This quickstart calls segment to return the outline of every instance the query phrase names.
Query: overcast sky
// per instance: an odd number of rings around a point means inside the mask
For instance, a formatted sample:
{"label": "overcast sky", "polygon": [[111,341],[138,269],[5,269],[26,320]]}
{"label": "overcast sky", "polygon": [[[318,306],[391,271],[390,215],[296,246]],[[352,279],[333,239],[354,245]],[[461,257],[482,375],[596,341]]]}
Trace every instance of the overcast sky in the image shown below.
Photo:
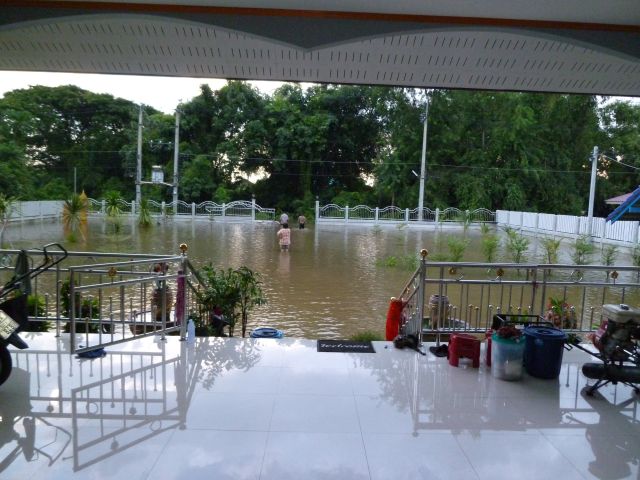
{"label": "overcast sky", "polygon": [[[225,85],[226,80],[176,77],[108,75],[36,72],[20,72],[2,71],[0,75],[0,96],[4,96],[5,92],[37,85],[49,86],[72,85],[97,93],[106,93],[135,102],[149,105],[165,113],[172,113],[180,101],[186,102],[199,94],[199,87],[204,83],[209,84],[214,91]],[[258,81],[249,82],[264,93],[270,94],[283,83],[279,82]]]}

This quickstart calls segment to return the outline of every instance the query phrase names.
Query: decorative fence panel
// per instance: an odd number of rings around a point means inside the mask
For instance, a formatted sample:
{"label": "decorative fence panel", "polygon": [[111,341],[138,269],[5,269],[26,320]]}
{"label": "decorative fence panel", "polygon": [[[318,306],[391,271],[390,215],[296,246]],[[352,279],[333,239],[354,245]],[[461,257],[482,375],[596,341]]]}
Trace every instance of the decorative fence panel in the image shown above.
{"label": "decorative fence panel", "polygon": [[378,220],[390,220],[401,221],[405,220],[406,211],[398,207],[393,206],[389,206],[382,209],[379,209],[378,214]]}
{"label": "decorative fence panel", "polygon": [[349,208],[349,219],[354,220],[371,220],[375,219],[375,210],[367,206],[363,205],[357,205],[357,206]]}

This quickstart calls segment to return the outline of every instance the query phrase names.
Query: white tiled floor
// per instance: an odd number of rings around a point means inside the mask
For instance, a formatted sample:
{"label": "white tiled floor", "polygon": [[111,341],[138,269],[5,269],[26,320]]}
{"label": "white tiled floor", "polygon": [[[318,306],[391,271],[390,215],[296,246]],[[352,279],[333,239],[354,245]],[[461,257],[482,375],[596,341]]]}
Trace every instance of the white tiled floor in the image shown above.
{"label": "white tiled floor", "polygon": [[109,347],[106,358],[81,361],[68,354],[68,338],[56,339],[52,334],[35,334],[28,339],[31,349],[12,352],[16,366],[9,381],[0,387],[0,478],[5,480],[81,478],[94,479],[363,479],[513,479],[520,478],[605,479],[640,478],[640,398],[625,386],[608,386],[592,399],[581,392],[587,382],[579,369],[590,357],[578,351],[565,352],[563,368],[558,380],[541,380],[527,376],[520,382],[505,382],[492,377],[489,369],[457,368],[449,366],[446,359],[394,349],[389,342],[375,342],[376,354],[317,353],[315,341],[296,339],[199,339],[193,346],[170,336],[165,344],[149,338]]}

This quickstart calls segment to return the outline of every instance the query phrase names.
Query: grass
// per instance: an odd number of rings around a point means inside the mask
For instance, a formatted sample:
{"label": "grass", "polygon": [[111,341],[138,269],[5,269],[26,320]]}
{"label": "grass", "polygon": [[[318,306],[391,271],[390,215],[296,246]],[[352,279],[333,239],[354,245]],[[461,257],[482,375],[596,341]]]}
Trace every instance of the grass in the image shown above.
{"label": "grass", "polygon": [[365,330],[349,336],[349,340],[354,341],[359,341],[363,342],[370,341],[380,341],[385,339],[383,335],[375,331],[369,330]]}

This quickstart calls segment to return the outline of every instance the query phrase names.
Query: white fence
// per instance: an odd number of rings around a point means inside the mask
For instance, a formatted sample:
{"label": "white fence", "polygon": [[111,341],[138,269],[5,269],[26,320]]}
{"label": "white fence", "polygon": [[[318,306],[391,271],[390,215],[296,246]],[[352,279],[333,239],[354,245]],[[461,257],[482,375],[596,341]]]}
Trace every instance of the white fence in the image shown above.
{"label": "white fence", "polygon": [[34,220],[50,218],[57,218],[61,216],[64,203],[63,201],[24,201],[14,202],[9,221]]}
{"label": "white fence", "polygon": [[[501,226],[507,226],[533,232],[572,237],[576,237],[590,234],[588,217],[580,216],[558,215],[542,213],[520,212],[496,210],[496,223]],[[605,218],[593,217],[591,236],[606,242],[628,244],[637,244],[640,240],[640,221],[619,221],[614,223],[606,222]]]}
{"label": "white fence", "polygon": [[[166,217],[170,216],[185,217],[202,217],[241,220],[267,220],[271,221],[275,220],[275,208],[264,208],[255,203],[255,198],[250,201],[240,200],[221,204],[211,201],[207,201],[199,203],[189,203],[179,200],[175,206],[173,202],[159,202],[152,200],[147,200],[147,207],[151,215]],[[134,201],[128,202],[120,199],[117,204],[123,214],[137,215],[141,209]],[[107,202],[103,200],[89,199],[89,213],[104,215],[107,210]]]}
{"label": "white fence", "polygon": [[420,218],[420,209],[404,209],[394,206],[390,206],[382,208],[377,207],[373,208],[365,205],[358,205],[353,207],[330,204],[320,207],[319,202],[315,203],[316,223],[333,223],[337,222],[346,223],[372,223],[376,224],[393,223],[425,222],[436,223],[450,222],[465,223],[476,223],[495,222],[495,212],[483,208],[463,211],[457,208],[436,209],[422,208],[422,218]]}

